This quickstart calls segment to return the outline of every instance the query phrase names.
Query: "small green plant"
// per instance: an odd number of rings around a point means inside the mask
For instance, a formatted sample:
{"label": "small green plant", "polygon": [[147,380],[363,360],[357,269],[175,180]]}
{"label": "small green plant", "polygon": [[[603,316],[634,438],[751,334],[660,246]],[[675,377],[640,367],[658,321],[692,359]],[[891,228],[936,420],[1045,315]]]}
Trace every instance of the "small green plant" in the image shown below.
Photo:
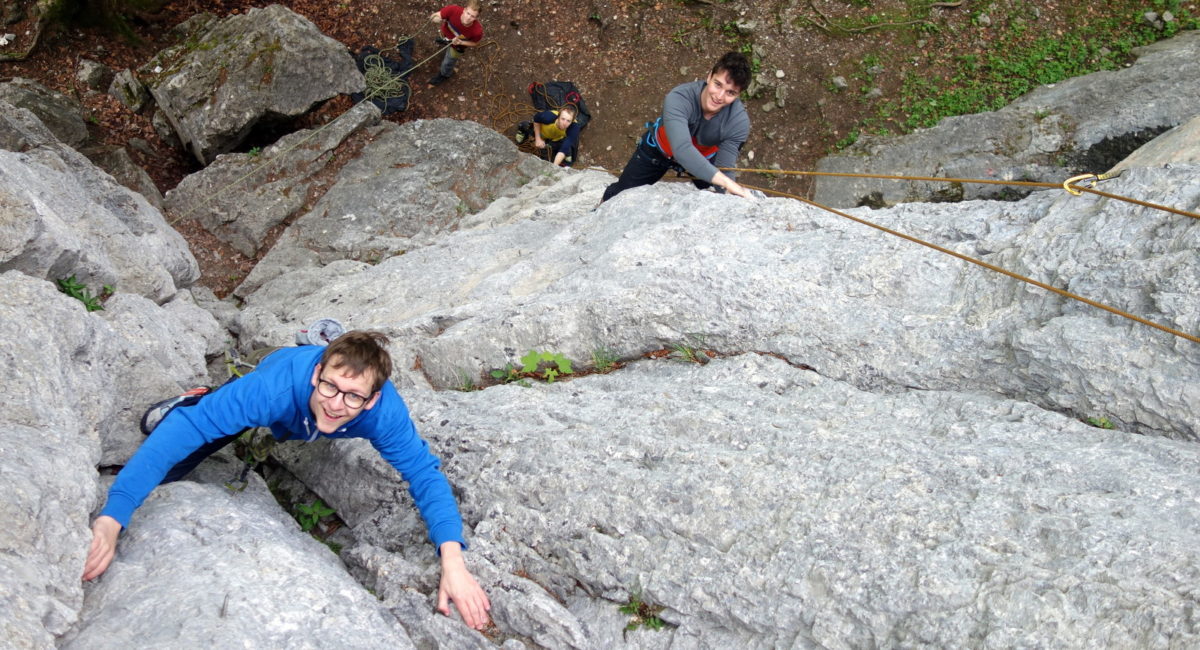
{"label": "small green plant", "polygon": [[459,368],[457,371],[458,382],[455,387],[455,390],[462,392],[472,392],[478,389],[477,385],[471,375]]}
{"label": "small green plant", "polygon": [[1097,417],[1090,417],[1086,418],[1085,423],[1091,426],[1103,429],[1114,429],[1114,424],[1109,418],[1102,416]]}
{"label": "small green plant", "polygon": [[510,363],[502,369],[492,370],[490,373],[491,377],[502,384],[515,383],[521,386],[529,387],[529,382],[523,377],[522,372]]}
{"label": "small green plant", "polygon": [[294,508],[296,512],[295,517],[304,532],[308,532],[312,530],[321,519],[334,513],[334,509],[325,504],[322,500],[318,498],[310,504],[296,504]]}
{"label": "small green plant", "polygon": [[112,285],[104,285],[100,294],[94,296],[87,287],[81,283],[73,275],[67,278],[55,280],[59,291],[82,302],[88,312],[103,310],[102,300],[112,295],[116,291]]}
{"label": "small green plant", "polygon": [[631,595],[629,602],[619,607],[620,612],[631,617],[625,628],[626,632],[642,627],[653,630],[662,630],[667,624],[658,616],[665,608],[660,605],[651,605],[644,602],[636,595]]}
{"label": "small green plant", "polygon": [[262,147],[256,146],[248,150],[247,154],[252,158],[257,157],[262,153]]}
{"label": "small green plant", "polygon": [[837,150],[842,150],[856,143],[861,133],[856,129],[852,129],[852,130],[836,142],[833,147]]}
{"label": "small green plant", "polygon": [[319,540],[324,544],[336,555],[340,555],[343,548],[343,545],[333,541],[329,540]]}
{"label": "small green plant", "polygon": [[531,350],[521,358],[523,373],[535,376],[539,375],[549,383],[553,383],[558,376],[573,373],[572,362],[560,353],[542,352]]}
{"label": "small green plant", "polygon": [[704,341],[702,336],[689,334],[684,341],[670,345],[670,357],[692,363],[701,364],[707,363],[711,356],[702,349]]}
{"label": "small green plant", "polygon": [[591,352],[592,361],[592,365],[596,372],[601,373],[606,373],[615,369],[616,365],[619,360],[615,352],[604,346],[599,346]]}

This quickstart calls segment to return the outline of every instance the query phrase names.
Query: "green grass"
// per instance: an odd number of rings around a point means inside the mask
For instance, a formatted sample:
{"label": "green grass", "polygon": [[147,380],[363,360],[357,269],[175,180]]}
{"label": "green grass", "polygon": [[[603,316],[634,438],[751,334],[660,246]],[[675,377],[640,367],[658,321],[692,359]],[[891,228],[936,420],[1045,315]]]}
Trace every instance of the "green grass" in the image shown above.
{"label": "green grass", "polygon": [[[1028,39],[1028,6],[1013,7],[1008,14],[993,15],[990,29],[999,33],[998,40],[984,53],[959,55],[952,60],[953,73],[942,77],[930,76],[927,71],[917,70],[906,72],[897,99],[881,103],[876,116],[863,125],[865,130],[874,131],[884,121],[895,119],[903,131],[932,126],[945,117],[996,110],[1037,87],[1097,71],[1118,69],[1130,61],[1132,49],[1173,35],[1184,29],[1196,29],[1200,22],[1179,6],[1178,0],[1158,0],[1136,10],[1129,3],[1124,14],[1116,12],[1093,16],[1080,12],[1064,33]],[[1160,30],[1147,24],[1141,15],[1149,8],[1172,11],[1177,19]]]}

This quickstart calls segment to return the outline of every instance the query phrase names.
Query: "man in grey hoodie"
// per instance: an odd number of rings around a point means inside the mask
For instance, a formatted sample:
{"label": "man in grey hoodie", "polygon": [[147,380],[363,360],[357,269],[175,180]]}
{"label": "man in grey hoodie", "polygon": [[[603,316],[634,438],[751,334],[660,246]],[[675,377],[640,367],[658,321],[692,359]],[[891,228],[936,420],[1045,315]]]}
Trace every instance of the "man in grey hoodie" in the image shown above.
{"label": "man in grey hoodie", "polygon": [[748,190],[735,182],[732,174],[721,172],[718,167],[735,167],[740,148],[748,137],[750,128],[749,117],[739,97],[750,81],[751,69],[746,57],[738,52],[729,52],[716,62],[705,80],[686,83],[673,88],[665,98],[662,114],[639,140],[638,147],[617,181],[606,188],[602,202],[627,189],[657,182],[670,169],[682,170],[691,174],[697,187],[716,186],[719,190],[745,198],[751,198]]}

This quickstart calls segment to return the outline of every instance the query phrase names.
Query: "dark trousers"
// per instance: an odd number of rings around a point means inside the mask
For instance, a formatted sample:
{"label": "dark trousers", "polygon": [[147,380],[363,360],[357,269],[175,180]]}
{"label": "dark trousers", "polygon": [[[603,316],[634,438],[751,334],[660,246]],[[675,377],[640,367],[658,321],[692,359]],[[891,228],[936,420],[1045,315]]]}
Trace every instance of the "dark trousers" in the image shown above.
{"label": "dark trousers", "polygon": [[[561,151],[564,140],[547,141],[549,161],[553,161],[554,157]],[[562,165],[568,167],[572,166],[577,152],[577,146],[572,146],[571,150],[565,151],[565,157]]]}
{"label": "dark trousers", "polygon": [[242,432],[236,434],[223,437],[204,444],[187,457],[171,468],[164,477],[162,484],[173,482],[183,479],[198,465],[205,459],[232,443],[240,436]]}
{"label": "dark trousers", "polygon": [[[160,484],[174,482],[182,479],[204,460],[233,442],[248,429],[244,429],[236,434],[225,436],[204,444],[171,468],[166,474]],[[188,398],[174,407],[164,416],[163,420],[171,416],[176,409],[194,405],[203,399],[204,395]],[[238,377],[234,376],[225,382],[230,382]],[[153,431],[149,434],[154,435]]]}
{"label": "dark trousers", "polygon": [[[660,180],[666,172],[672,169],[681,170],[673,160],[663,155],[659,149],[647,143],[642,136],[633,155],[626,165],[617,181],[608,186],[603,195],[602,202],[606,201],[625,190],[640,186],[653,184]],[[692,179],[697,188],[703,189],[710,186],[708,182]]]}

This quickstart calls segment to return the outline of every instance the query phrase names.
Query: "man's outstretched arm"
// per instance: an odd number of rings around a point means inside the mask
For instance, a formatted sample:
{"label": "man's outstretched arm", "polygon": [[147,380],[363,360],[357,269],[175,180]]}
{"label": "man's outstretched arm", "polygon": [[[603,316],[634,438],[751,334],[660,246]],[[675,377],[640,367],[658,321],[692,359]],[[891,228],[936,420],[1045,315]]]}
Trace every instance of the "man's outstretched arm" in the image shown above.
{"label": "man's outstretched arm", "polygon": [[461,545],[456,541],[446,541],[439,548],[442,567],[442,571],[438,594],[438,611],[448,616],[450,612],[449,603],[453,601],[464,621],[467,625],[477,630],[484,630],[489,623],[490,602],[485,592],[466,567]]}
{"label": "man's outstretched arm", "polygon": [[115,555],[117,540],[122,527],[112,516],[100,515],[94,522],[92,527],[93,537],[85,564],[82,579],[86,581],[98,577],[107,569]]}

